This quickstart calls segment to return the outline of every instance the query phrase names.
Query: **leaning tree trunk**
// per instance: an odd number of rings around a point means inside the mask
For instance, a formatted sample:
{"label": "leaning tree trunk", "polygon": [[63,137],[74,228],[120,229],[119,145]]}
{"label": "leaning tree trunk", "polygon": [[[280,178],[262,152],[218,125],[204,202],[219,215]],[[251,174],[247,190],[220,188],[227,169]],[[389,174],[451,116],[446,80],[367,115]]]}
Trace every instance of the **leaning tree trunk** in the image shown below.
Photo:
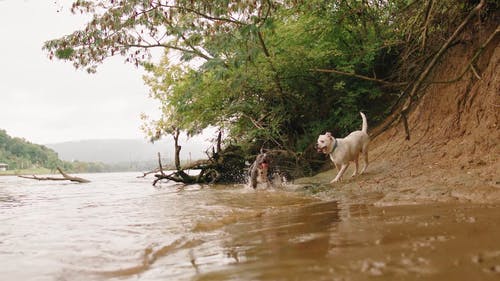
{"label": "leaning tree trunk", "polygon": [[176,128],[173,134],[175,149],[175,167],[177,170],[181,170],[180,159],[180,152],[182,147],[178,145],[178,141],[180,133],[180,132],[179,128]]}

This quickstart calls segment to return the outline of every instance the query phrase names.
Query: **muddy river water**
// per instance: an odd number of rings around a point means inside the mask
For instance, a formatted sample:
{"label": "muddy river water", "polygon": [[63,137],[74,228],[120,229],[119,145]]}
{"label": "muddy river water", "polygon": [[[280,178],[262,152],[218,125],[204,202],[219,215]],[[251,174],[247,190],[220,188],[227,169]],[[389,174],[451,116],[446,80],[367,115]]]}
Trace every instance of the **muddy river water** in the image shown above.
{"label": "muddy river water", "polygon": [[131,173],[82,175],[93,182],[86,184],[35,181],[13,177],[0,177],[0,279],[5,281],[16,280],[484,280],[500,280],[500,205],[444,204],[378,207],[373,204],[379,195],[373,193],[357,199],[319,200],[306,189],[291,185],[282,189],[255,191],[242,185],[210,186],[187,186],[164,184],[158,188],[151,187],[151,179],[138,179]]}

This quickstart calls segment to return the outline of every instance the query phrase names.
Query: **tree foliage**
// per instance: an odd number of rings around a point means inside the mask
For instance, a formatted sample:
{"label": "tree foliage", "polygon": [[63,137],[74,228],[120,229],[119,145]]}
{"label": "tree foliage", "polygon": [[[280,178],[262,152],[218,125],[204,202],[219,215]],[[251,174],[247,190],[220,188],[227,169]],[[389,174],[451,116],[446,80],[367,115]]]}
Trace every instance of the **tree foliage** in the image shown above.
{"label": "tree foliage", "polygon": [[[126,61],[142,66],[149,72],[144,79],[151,90],[151,96],[161,103],[162,115],[159,120],[152,120],[146,128],[154,139],[180,130],[194,135],[211,126],[220,128],[227,134],[226,142],[240,144],[246,151],[254,151],[263,146],[283,150],[299,159],[312,157],[308,152],[317,134],[326,130],[341,136],[360,126],[359,111],[365,111],[371,124],[381,121],[422,68],[425,61],[436,49],[442,37],[470,7],[469,1],[456,5],[454,1],[415,0],[366,1],[362,0],[312,0],[308,1],[294,0],[201,1],[183,0],[134,0],[128,1],[95,0],[91,1],[74,1],[71,11],[92,14],[92,19],[85,28],[62,38],[49,41],[44,46],[50,56],[71,61],[78,68],[84,68],[91,72],[108,57],[118,55],[124,56]],[[160,62],[152,62],[149,51],[154,47],[166,50]],[[317,70],[336,70],[331,72]]]}
{"label": "tree foliage", "polygon": [[22,138],[13,137],[9,136],[5,130],[0,129],[0,163],[5,163],[9,165],[9,170],[44,168],[55,171],[57,167],[59,167],[67,171],[79,173],[88,172],[92,173],[97,172],[122,171],[127,170],[128,167],[116,166],[109,165],[98,162],[88,162],[74,161],[70,162],[60,160],[57,153],[54,150],[42,145],[32,143]]}
{"label": "tree foliage", "polygon": [[0,162],[8,164],[10,169],[16,169],[38,167],[43,167],[51,169],[55,169],[57,165],[62,163],[58,158],[57,153],[47,147],[31,143],[23,139],[10,137],[5,130],[0,130]]}

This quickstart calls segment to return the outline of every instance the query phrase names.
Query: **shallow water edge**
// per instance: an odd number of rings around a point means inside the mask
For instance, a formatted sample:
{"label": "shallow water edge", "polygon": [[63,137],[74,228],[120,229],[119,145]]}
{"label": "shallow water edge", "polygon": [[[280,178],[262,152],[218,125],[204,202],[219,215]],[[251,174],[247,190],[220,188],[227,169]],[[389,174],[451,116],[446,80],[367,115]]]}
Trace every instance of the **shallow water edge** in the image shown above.
{"label": "shallow water edge", "polygon": [[385,194],[375,191],[352,192],[349,188],[329,187],[319,184],[291,184],[282,188],[254,190],[243,185],[188,186],[166,183],[157,188],[152,187],[149,179],[137,179],[133,173],[84,175],[93,181],[87,184],[47,182],[42,183],[11,177],[0,177],[0,274],[7,280],[142,280],[363,280],[379,277],[384,280],[497,280],[500,276],[500,247],[496,240],[500,233],[500,206],[495,204],[441,203],[385,206],[377,203]]}

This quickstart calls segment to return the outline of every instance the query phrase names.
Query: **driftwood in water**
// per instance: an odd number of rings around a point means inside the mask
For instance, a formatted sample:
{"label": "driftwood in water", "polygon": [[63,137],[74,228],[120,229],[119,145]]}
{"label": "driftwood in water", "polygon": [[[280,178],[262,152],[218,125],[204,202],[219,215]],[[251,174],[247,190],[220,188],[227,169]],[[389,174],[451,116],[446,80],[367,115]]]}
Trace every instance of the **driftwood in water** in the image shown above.
{"label": "driftwood in water", "polygon": [[[245,161],[239,148],[235,146],[229,146],[222,150],[222,133],[219,132],[216,146],[211,149],[211,153],[206,152],[209,159],[197,161],[191,164],[185,166],[181,166],[180,161],[180,153],[181,147],[178,143],[179,131],[177,130],[173,133],[175,149],[175,171],[164,172],[159,152],[158,157],[159,173],[154,174],[155,178],[152,185],[156,185],[161,180],[165,180],[189,184],[194,184],[233,182],[241,181],[241,177],[245,166]],[[185,171],[197,170],[200,172],[196,175],[190,175]]]}
{"label": "driftwood in water", "polygon": [[[216,182],[220,179],[221,175],[215,168],[216,168],[214,164],[211,160],[199,160],[192,164],[167,173],[163,169],[161,161],[160,153],[158,153],[159,169],[159,173],[154,175],[156,179],[152,182],[154,187],[160,180],[166,180],[188,184],[199,183],[212,183]],[[200,173],[197,175],[190,175],[184,171],[187,170],[200,170]]]}
{"label": "driftwood in water", "polygon": [[62,178],[56,177],[39,177],[35,175],[29,176],[19,175],[18,177],[29,179],[33,179],[41,181],[42,180],[61,181],[66,180],[81,183],[86,183],[90,182],[89,180],[85,179],[79,177],[71,176],[67,174],[58,167],[56,168],[63,177]]}

